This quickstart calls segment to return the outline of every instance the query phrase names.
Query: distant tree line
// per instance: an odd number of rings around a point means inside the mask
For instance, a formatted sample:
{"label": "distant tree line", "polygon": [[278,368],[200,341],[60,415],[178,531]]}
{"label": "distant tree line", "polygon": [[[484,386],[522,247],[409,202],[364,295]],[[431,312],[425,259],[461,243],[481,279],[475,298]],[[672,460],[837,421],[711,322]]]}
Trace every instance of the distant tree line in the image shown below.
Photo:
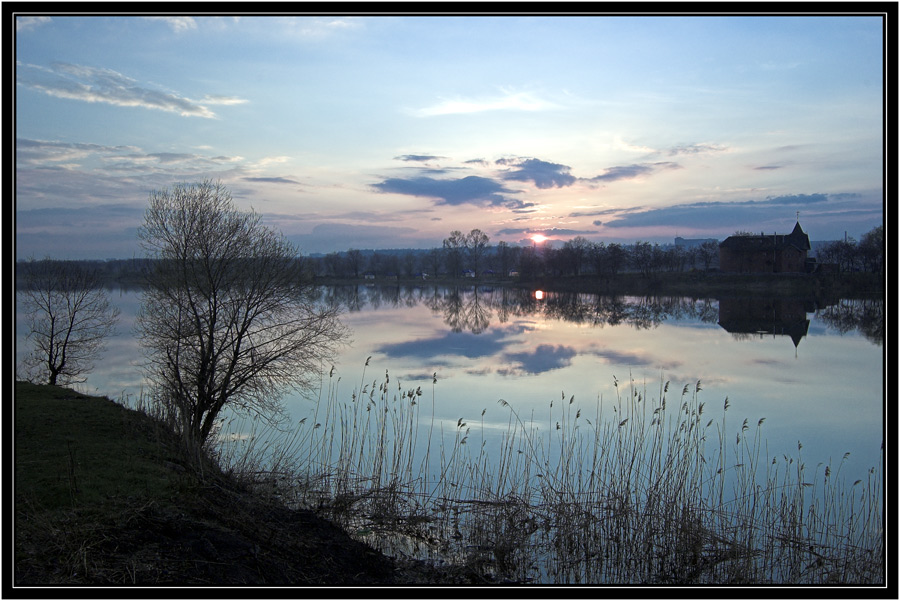
{"label": "distant tree line", "polygon": [[848,237],[843,240],[828,242],[817,249],[817,258],[819,263],[832,263],[837,265],[841,272],[857,272],[884,273],[884,226],[879,226],[862,235],[862,239],[858,242],[852,237]]}
{"label": "distant tree line", "polygon": [[629,245],[589,241],[580,235],[556,247],[551,241],[524,247],[501,241],[491,246],[489,237],[478,228],[466,234],[456,230],[443,240],[441,248],[422,250],[409,249],[405,250],[363,251],[356,249],[305,259],[310,274],[317,277],[356,278],[368,276],[380,279],[394,277],[406,279],[420,277],[520,277],[524,278],[593,275],[612,277],[623,272],[639,272],[647,276],[662,271],[676,272],[697,269],[709,270],[718,264],[718,244],[712,240],[696,246],[662,246],[642,241]]}
{"label": "distant tree line", "polygon": [[[455,278],[470,277],[520,277],[524,279],[589,275],[610,278],[625,272],[639,273],[646,277],[663,272],[707,271],[718,267],[718,242],[711,240],[692,246],[660,245],[641,240],[631,245],[590,241],[580,235],[559,245],[550,241],[530,246],[518,246],[501,241],[491,246],[489,236],[477,228],[466,234],[454,229],[440,247],[429,249],[363,250],[353,248],[320,256],[297,256],[295,260],[304,278],[375,279]],[[884,273],[884,233],[882,225],[863,235],[859,242],[851,238],[822,244],[816,251],[818,262],[837,264],[840,271]],[[153,259],[134,258],[102,261],[74,261],[70,263],[90,266],[102,284],[122,286],[142,286],[153,265]],[[26,262],[17,264],[17,287],[23,286],[22,277],[30,267]]]}

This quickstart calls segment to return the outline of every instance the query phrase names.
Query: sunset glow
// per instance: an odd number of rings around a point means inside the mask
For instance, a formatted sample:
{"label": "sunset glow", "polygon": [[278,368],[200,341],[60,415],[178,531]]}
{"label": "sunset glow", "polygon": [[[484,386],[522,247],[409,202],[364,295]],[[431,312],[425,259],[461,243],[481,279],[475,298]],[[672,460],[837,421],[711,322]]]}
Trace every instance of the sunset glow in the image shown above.
{"label": "sunset glow", "polygon": [[222,182],[241,209],[253,208],[306,255],[361,249],[438,249],[451,232],[481,228],[493,244],[560,246],[578,236],[593,242],[674,244],[674,237],[723,239],[737,231],[790,232],[797,212],[812,240],[857,239],[884,221],[884,20],[877,14],[738,16],[466,16],[248,15],[237,18],[203,15],[155,17],[28,13],[15,21],[15,219],[17,259],[31,256],[80,259],[130,258],[141,253],[136,234],[151,192],[206,179]]}

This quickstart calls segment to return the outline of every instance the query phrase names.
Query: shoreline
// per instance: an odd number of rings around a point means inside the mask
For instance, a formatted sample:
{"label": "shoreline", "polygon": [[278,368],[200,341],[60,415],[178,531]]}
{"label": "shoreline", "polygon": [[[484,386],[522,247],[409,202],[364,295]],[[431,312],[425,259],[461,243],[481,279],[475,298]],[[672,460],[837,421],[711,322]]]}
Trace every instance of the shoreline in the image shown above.
{"label": "shoreline", "polygon": [[885,283],[882,275],[866,273],[834,274],[821,275],[793,273],[771,274],[747,274],[697,271],[699,272],[659,273],[645,277],[638,273],[626,273],[608,277],[592,275],[580,276],[524,278],[498,278],[494,277],[464,278],[437,277],[429,279],[388,276],[371,279],[316,277],[309,283],[325,286],[484,286],[609,295],[675,295],[693,297],[784,296],[788,297],[872,299],[883,298],[885,294]]}

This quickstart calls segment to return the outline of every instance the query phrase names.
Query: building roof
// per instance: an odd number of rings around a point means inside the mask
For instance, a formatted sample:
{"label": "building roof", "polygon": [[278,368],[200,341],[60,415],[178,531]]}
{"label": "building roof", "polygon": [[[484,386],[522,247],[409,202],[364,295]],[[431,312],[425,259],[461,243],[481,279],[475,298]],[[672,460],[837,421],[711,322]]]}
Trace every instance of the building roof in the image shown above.
{"label": "building roof", "polygon": [[802,229],[798,221],[790,234],[735,235],[726,238],[719,246],[736,250],[770,250],[792,246],[800,250],[811,250],[811,245],[808,235]]}

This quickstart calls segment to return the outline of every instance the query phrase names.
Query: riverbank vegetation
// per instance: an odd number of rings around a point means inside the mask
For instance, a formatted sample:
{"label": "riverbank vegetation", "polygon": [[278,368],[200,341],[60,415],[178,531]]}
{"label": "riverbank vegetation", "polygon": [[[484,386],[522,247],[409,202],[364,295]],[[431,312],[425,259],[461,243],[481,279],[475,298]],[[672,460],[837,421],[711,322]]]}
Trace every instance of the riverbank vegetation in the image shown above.
{"label": "riverbank vegetation", "polygon": [[849,455],[834,464],[807,466],[798,443],[796,455],[768,455],[764,432],[765,417],[733,418],[727,398],[715,409],[702,399],[700,381],[674,391],[664,382],[653,399],[638,383],[616,381],[617,397],[611,405],[598,400],[583,404],[562,393],[549,403],[546,415],[518,415],[514,401],[498,400],[510,417],[505,431],[485,426],[482,416],[462,416],[455,422],[435,421],[436,380],[431,389],[405,388],[387,374],[370,382],[363,378],[347,399],[342,398],[333,372],[324,386],[316,415],[274,443],[243,424],[224,424],[223,460],[268,475],[267,483],[293,505],[314,510],[341,525],[355,537],[392,556],[422,558],[437,564],[463,566],[492,580],[564,584],[841,584],[876,585],[884,583],[883,467],[873,465],[865,477],[847,481],[841,470]]}
{"label": "riverbank vegetation", "polygon": [[476,414],[448,422],[434,419],[441,386],[409,388],[389,377],[361,380],[346,399],[334,372],[324,381],[315,417],[280,431],[235,417],[221,423],[207,454],[198,461],[154,414],[149,399],[98,400],[56,387],[16,384],[16,584],[242,584],[553,583],[680,585],[709,584],[831,584],[879,586],[884,584],[883,466],[872,466],[861,479],[845,477],[846,454],[833,464],[806,465],[800,443],[794,455],[768,455],[764,417],[738,417],[728,401],[706,402],[700,381],[680,388],[666,382],[653,394],[636,382],[615,381],[616,399],[583,402],[563,393],[548,402],[546,415],[519,415],[514,400],[497,400],[509,419],[499,433]]}
{"label": "riverbank vegetation", "polygon": [[211,456],[185,453],[183,441],[151,412],[129,409],[109,399],[84,395],[67,388],[18,382],[15,390],[14,571],[11,585],[22,588],[56,586],[129,586],[231,586],[235,585],[348,586],[471,582],[471,576],[460,571],[436,570],[418,562],[395,562],[365,545],[353,540],[341,528],[309,511],[291,509],[255,482],[253,472],[225,473]]}

